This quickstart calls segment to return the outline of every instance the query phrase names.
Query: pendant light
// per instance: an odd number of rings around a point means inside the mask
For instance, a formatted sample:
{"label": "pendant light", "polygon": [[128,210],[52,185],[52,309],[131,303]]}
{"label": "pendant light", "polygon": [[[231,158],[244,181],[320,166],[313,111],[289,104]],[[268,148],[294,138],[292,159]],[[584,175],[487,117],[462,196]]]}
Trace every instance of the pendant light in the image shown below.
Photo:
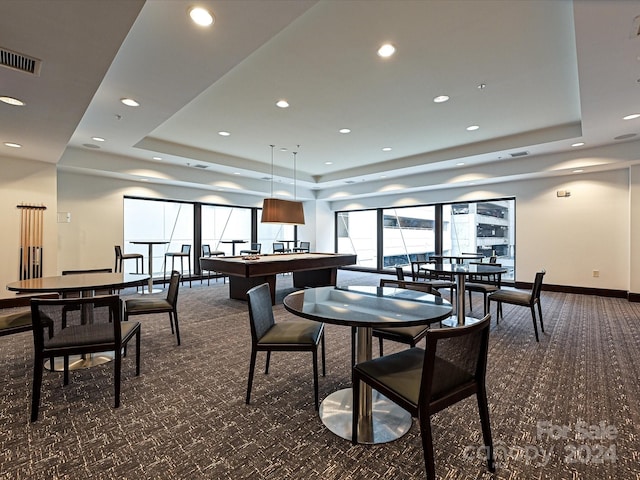
{"label": "pendant light", "polygon": [[296,158],[297,152],[294,152],[294,201],[279,199],[273,197],[273,179],[274,157],[274,149],[275,145],[270,145],[271,149],[271,187],[270,198],[263,199],[263,206],[262,210],[261,223],[294,224],[305,224],[304,213],[302,202],[296,201]]}

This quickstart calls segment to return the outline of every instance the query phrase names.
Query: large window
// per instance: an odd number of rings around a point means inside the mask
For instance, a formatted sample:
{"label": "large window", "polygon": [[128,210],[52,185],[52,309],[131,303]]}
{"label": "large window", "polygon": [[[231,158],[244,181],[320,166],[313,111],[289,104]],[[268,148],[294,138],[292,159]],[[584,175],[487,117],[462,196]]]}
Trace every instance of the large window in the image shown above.
{"label": "large window", "polygon": [[[244,240],[247,242],[251,242],[251,209],[249,208],[207,205],[202,205],[201,214],[202,221],[201,226],[201,232],[202,244],[206,244],[210,245],[212,251],[223,251],[227,255],[232,255],[234,248],[234,244],[222,242],[233,240]],[[249,243],[245,244],[235,244],[236,254],[244,248],[249,248]]]}
{"label": "large window", "polygon": [[397,208],[383,210],[383,268],[408,265],[415,259],[417,254],[425,254],[427,257],[435,253],[435,206],[423,206],[421,207]]}
{"label": "large window", "polygon": [[[273,253],[273,243],[285,240],[290,243],[285,243],[285,247],[294,248],[294,241],[295,229],[294,225],[275,224],[258,222],[258,242],[261,243],[261,253]],[[260,217],[261,213],[259,210],[258,214]]]}
{"label": "large window", "polygon": [[[131,241],[167,241],[167,245],[154,245],[152,254],[153,260],[152,276],[162,277],[164,273],[164,254],[168,251],[179,252],[183,243],[192,245],[192,263],[193,257],[194,208],[192,204],[188,203],[149,200],[129,198],[124,198],[124,241],[123,250],[128,253],[142,253],[145,257],[144,269],[146,273],[148,262],[148,247],[144,245],[132,245]],[[180,268],[176,263],[176,269]]]}
{"label": "large window", "polygon": [[336,229],[337,235],[337,253],[349,253],[357,255],[357,265],[370,268],[377,268],[378,261],[377,246],[378,242],[377,237],[377,210],[338,212]]}

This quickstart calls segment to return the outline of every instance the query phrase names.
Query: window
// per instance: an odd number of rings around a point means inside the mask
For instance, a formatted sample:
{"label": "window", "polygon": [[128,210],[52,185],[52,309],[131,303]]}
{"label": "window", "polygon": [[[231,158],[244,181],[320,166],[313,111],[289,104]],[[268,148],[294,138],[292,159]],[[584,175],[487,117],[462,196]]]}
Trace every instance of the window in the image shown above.
{"label": "window", "polygon": [[416,254],[425,254],[427,257],[435,253],[435,206],[422,206],[420,207],[412,207],[388,209],[383,210],[383,268],[392,268],[396,266],[402,266],[409,265],[411,261],[416,259]]}
{"label": "window", "polygon": [[348,253],[357,255],[357,265],[376,269],[378,264],[377,245],[377,210],[368,210],[366,211],[360,211],[338,212],[336,217],[337,221],[336,231],[337,233],[337,253]]}
{"label": "window", "polygon": [[237,253],[244,248],[249,248],[249,243],[251,240],[251,209],[249,208],[207,205],[202,205],[201,213],[202,219],[201,230],[202,244],[209,244],[212,251],[224,251],[226,255],[233,255],[234,245],[230,243],[222,243],[223,240],[244,240],[248,242],[247,244],[236,244],[235,249]]}

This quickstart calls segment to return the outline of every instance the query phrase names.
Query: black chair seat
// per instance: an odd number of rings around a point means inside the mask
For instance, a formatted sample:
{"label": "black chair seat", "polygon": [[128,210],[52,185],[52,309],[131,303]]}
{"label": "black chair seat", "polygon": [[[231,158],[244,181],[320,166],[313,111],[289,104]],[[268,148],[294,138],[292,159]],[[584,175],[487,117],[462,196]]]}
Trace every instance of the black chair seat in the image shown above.
{"label": "black chair seat", "polygon": [[465,285],[465,289],[475,292],[484,293],[484,292],[489,293],[497,291],[498,287],[495,285],[481,283],[467,282]]}
{"label": "black chair seat", "polygon": [[496,290],[494,294],[492,294],[491,299],[492,301],[496,301],[514,304],[524,306],[529,306],[531,299],[531,293],[527,292],[506,290],[503,289],[499,291]]}
{"label": "black chair seat", "polygon": [[148,298],[134,298],[126,300],[126,308],[129,315],[140,313],[163,313],[172,311],[173,307],[169,301],[165,298],[155,298],[152,297]]}
{"label": "black chair seat", "polygon": [[[115,340],[113,326],[109,323],[94,325],[75,325],[63,329],[51,339],[45,338],[44,343],[45,348],[52,348],[59,349],[69,347],[95,345],[95,351],[100,351],[104,348],[107,349],[114,344]],[[121,336],[123,342],[133,334],[140,327],[139,322],[121,322]]]}
{"label": "black chair seat", "polygon": [[424,332],[427,326],[423,325],[415,325],[417,326],[401,327],[376,327],[375,330],[377,332],[383,332],[386,334],[383,338],[402,342],[407,337],[414,338]]}
{"label": "black chair seat", "polygon": [[289,344],[293,348],[299,345],[312,345],[316,344],[323,330],[323,324],[311,321],[292,321],[277,323],[270,328],[258,342],[260,346]]}

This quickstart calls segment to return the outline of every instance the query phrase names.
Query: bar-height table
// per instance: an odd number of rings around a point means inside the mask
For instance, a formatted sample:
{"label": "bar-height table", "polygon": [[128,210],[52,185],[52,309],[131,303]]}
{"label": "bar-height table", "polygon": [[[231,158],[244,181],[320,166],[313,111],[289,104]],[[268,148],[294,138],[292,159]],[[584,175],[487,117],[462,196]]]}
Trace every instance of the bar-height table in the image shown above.
{"label": "bar-height table", "polygon": [[234,240],[221,240],[220,243],[231,244],[232,246],[232,256],[236,255],[236,244],[240,244],[249,243],[245,240],[236,239]]}
{"label": "bar-height table", "polygon": [[148,288],[146,292],[142,289],[142,294],[149,294],[158,293],[162,291],[161,289],[153,289],[153,245],[161,245],[168,244],[168,241],[132,241],[129,243],[135,244],[139,244],[148,245],[148,271],[149,275],[148,284]]}
{"label": "bar-height table", "polygon": [[483,254],[477,254],[464,253],[456,255],[430,255],[428,259],[437,261],[439,263],[443,263],[443,260],[448,260],[452,263],[464,263],[465,260],[471,260],[478,261],[483,258]]}
{"label": "bar-height table", "polygon": [[445,322],[448,326],[462,325],[469,321],[475,321],[479,319],[465,317],[465,289],[466,277],[470,275],[488,275],[508,272],[507,268],[490,264],[482,264],[478,263],[464,264],[457,263],[449,264],[435,264],[427,263],[419,268],[431,271],[436,273],[454,275],[456,283],[456,314]]}
{"label": "bar-height table", "polygon": [[[372,328],[377,327],[424,325],[444,320],[451,314],[452,305],[440,297],[422,292],[397,288],[364,286],[334,287],[330,286],[305,289],[288,295],[283,302],[285,308],[295,315],[315,321],[357,328],[356,341],[356,362],[372,359]],[[338,436],[350,440],[352,435],[352,408],[359,408],[358,437],[360,443],[383,443],[397,439],[408,431],[412,423],[411,415],[403,409],[367,385],[361,384],[361,400],[359,406],[352,406],[352,388],[335,391],[324,399],[320,407],[319,415],[326,427]]]}

